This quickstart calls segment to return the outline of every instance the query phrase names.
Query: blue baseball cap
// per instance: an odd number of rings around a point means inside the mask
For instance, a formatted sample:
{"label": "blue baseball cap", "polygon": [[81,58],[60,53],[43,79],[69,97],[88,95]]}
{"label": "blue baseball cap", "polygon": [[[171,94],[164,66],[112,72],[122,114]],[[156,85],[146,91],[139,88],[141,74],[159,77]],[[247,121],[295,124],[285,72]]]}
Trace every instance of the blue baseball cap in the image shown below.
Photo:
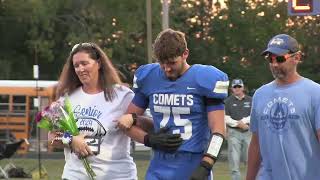
{"label": "blue baseball cap", "polygon": [[260,54],[263,55],[263,56],[269,53],[271,53],[280,56],[284,55],[290,52],[291,53],[293,53],[299,51],[299,45],[296,39],[286,34],[281,34],[274,36],[269,42],[266,50],[265,50]]}

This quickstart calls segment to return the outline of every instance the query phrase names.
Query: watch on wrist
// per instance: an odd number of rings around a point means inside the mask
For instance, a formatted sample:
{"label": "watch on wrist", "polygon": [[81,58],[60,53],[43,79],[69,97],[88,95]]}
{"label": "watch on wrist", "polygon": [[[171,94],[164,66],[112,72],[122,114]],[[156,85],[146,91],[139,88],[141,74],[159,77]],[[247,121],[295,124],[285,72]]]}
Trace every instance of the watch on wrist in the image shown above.
{"label": "watch on wrist", "polygon": [[137,114],[133,113],[131,113],[133,121],[132,125],[136,125],[137,123]]}

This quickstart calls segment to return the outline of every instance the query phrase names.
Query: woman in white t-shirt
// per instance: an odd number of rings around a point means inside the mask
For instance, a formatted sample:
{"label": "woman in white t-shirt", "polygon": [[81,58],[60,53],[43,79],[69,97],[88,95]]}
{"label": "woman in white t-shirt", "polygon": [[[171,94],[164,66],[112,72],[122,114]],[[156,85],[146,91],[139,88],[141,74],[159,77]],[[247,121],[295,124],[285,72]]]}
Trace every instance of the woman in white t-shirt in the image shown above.
{"label": "woman in white t-shirt", "polygon": [[[74,114],[77,120],[78,129],[80,130],[80,135],[72,137],[70,141],[64,140],[64,144],[65,164],[62,179],[69,180],[85,180],[89,179],[85,169],[78,157],[79,156],[87,157],[96,175],[97,180],[101,179],[124,180],[133,180],[137,179],[137,173],[136,166],[130,154],[130,138],[126,136],[124,132],[120,130],[116,127],[116,121],[120,116],[124,114],[133,97],[133,92],[128,88],[122,85],[118,73],[104,52],[95,43],[80,43],[73,47],[61,73],[57,90],[57,96],[62,97],[68,93],[72,105]],[[54,141],[53,145],[60,148],[63,145],[61,141]],[[58,133],[51,132],[50,135],[51,140],[55,138]]]}

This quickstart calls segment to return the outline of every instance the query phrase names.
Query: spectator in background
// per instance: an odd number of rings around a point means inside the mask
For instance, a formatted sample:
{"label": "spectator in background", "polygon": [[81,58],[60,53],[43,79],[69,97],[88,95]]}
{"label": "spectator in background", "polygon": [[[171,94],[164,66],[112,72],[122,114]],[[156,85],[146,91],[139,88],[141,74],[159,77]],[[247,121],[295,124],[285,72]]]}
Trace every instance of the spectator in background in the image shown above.
{"label": "spectator in background", "polygon": [[319,180],[320,176],[320,167],[319,169],[320,158],[320,85],[309,79],[302,76],[297,72],[297,68],[303,58],[297,40],[290,36],[285,34],[280,34],[275,36],[269,41],[267,49],[262,54],[269,64],[269,67],[275,80],[259,88],[255,93],[253,97],[252,109],[250,125],[250,129],[253,133],[249,148],[247,180]]}
{"label": "spectator in background", "polygon": [[226,112],[225,120],[227,125],[228,143],[228,154],[229,164],[232,180],[241,180],[240,168],[241,156],[244,162],[248,161],[247,160],[247,152],[251,136],[251,134],[249,131],[250,118],[251,104],[252,98],[245,94],[244,84],[242,79],[234,79],[232,82],[232,95],[228,97],[225,101],[225,114]]}

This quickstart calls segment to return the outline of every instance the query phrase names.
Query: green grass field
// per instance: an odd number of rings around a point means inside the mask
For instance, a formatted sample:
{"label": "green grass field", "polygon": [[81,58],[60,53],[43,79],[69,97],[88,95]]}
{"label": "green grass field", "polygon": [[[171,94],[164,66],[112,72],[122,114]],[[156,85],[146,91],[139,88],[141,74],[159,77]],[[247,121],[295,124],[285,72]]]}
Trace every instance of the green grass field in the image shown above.
{"label": "green grass field", "polygon": [[[49,180],[58,180],[60,179],[64,164],[64,159],[42,159],[41,162],[47,171]],[[10,162],[14,163],[17,167],[21,167],[25,170],[24,171],[31,174],[32,172],[36,172],[37,171],[33,171],[38,168],[38,160],[36,159],[18,158],[14,158],[10,160],[10,161],[6,159],[0,161],[0,166],[3,167],[9,162]],[[227,161],[223,162],[217,162],[214,167],[214,173],[215,171],[214,178],[216,180],[229,180],[231,179],[229,175],[228,165]],[[139,179],[143,180],[144,178],[145,173],[149,163],[149,160],[143,160],[140,158],[135,158],[135,161],[137,166]],[[13,180],[21,180],[24,178],[10,178]],[[242,172],[242,176],[244,173],[244,167],[241,167]],[[150,153],[148,152],[138,152],[141,153]]]}

